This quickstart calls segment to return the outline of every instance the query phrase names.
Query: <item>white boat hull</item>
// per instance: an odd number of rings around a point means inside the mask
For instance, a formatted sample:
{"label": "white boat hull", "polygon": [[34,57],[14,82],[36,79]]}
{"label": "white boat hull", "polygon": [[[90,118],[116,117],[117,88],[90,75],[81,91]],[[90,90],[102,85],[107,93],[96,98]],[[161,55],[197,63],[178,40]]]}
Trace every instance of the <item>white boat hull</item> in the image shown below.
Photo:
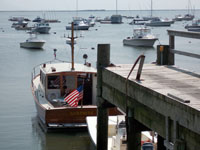
{"label": "white boat hull", "polygon": [[38,27],[32,30],[35,32],[37,32],[43,34],[48,34],[51,28],[49,27]]}
{"label": "white boat hull", "polygon": [[22,42],[21,44],[20,42],[20,47],[27,48],[39,49],[43,49],[42,48],[45,42]]}
{"label": "white boat hull", "polygon": [[132,38],[128,39],[124,39],[123,42],[124,45],[134,46],[147,47],[153,47],[154,44],[157,39],[158,38],[148,39],[143,39],[145,38],[137,39]]}
{"label": "white boat hull", "polygon": [[[74,30],[88,30],[89,28],[89,26],[88,25],[84,25],[82,26],[74,26]],[[71,30],[71,26],[66,26],[66,30]]]}
{"label": "white boat hull", "polygon": [[154,22],[156,23],[152,22],[150,23],[145,23],[146,26],[171,26],[172,22]]}

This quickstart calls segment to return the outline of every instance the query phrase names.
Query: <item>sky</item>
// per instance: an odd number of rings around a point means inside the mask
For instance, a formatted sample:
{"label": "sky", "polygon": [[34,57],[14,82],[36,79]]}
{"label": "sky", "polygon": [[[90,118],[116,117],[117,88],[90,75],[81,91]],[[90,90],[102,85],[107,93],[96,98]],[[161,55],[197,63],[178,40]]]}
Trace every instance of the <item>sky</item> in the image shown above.
{"label": "sky", "polygon": [[[61,10],[76,10],[78,7],[78,10],[91,10],[98,9],[115,10],[116,8],[116,1],[117,1],[117,9],[120,10],[146,10],[150,9],[151,0],[5,0],[0,0],[0,11],[9,10]],[[188,1],[192,2],[191,3],[192,8],[199,9],[200,9],[200,0],[153,0],[153,9],[187,9],[188,7]]]}

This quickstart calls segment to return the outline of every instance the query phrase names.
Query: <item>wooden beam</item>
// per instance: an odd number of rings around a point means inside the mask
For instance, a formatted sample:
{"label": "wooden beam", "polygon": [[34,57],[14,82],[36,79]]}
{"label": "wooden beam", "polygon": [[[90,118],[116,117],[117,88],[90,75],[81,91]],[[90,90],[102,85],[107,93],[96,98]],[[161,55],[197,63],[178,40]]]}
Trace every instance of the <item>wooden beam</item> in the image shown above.
{"label": "wooden beam", "polygon": [[187,52],[185,52],[177,50],[171,49],[170,52],[176,54],[182,55],[195,58],[200,59],[200,55],[199,54],[195,54]]}
{"label": "wooden beam", "polygon": [[196,32],[183,31],[171,30],[167,30],[170,37],[171,36],[176,36],[189,38],[193,38],[200,39],[200,33]]}

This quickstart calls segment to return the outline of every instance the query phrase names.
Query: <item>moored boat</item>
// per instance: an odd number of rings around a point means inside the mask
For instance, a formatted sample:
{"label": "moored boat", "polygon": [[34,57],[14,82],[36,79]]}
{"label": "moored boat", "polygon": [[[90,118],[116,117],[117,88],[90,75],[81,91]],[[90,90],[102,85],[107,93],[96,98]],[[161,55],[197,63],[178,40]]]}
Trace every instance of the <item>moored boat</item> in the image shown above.
{"label": "moored boat", "polygon": [[148,47],[152,47],[154,44],[156,40],[158,40],[158,38],[156,38],[152,33],[151,35],[151,30],[148,28],[136,28],[138,29],[134,29],[133,32],[133,37],[127,37],[127,38],[123,40],[123,44],[126,45],[133,46]]}
{"label": "moored boat", "polygon": [[[90,26],[86,23],[85,23],[83,18],[77,17],[73,17],[74,26],[74,30],[88,30]],[[71,25],[67,25],[69,26],[66,26],[66,30],[72,30]]]}
{"label": "moored boat", "polygon": [[[108,121],[108,150],[126,150],[127,148],[127,134],[126,129],[125,116],[121,115],[118,115],[114,116],[109,116]],[[151,134],[151,132],[147,131],[143,131],[141,134],[141,145],[143,149],[143,150],[151,150],[156,149],[157,145],[157,138],[155,134]],[[88,131],[93,144],[95,148],[97,144],[97,117],[90,116],[86,118],[88,127]],[[148,144],[148,149],[147,147]],[[146,149],[145,148],[146,146]]]}
{"label": "moored boat", "polygon": [[30,33],[30,38],[28,38],[25,42],[21,42],[20,45],[20,47],[25,48],[38,49],[42,49],[42,48],[45,43],[45,41],[43,40],[37,39],[36,33],[34,37],[34,34]]}
{"label": "moored boat", "polygon": [[[70,63],[56,59],[56,49],[54,52],[55,59],[52,61],[43,63],[40,65],[34,68],[31,87],[32,87],[32,92],[34,99],[37,111],[38,116],[42,123],[46,129],[57,129],[83,127],[87,127],[86,120],[86,116],[96,116],[97,113],[96,98],[97,70],[91,66],[89,63],[81,64],[74,63],[73,51],[74,47],[73,40],[74,42],[73,31],[73,25],[72,27],[72,35],[71,39],[73,39],[71,43],[72,53],[72,62]],[[110,110],[110,115],[115,115],[120,113],[114,108]],[[35,73],[37,69],[39,73]]]}
{"label": "moored boat", "polygon": [[33,32],[35,32],[43,34],[48,34],[51,28],[49,25],[49,23],[47,23],[43,20],[44,21],[38,22],[35,24],[33,30],[32,28]]}
{"label": "moored boat", "polygon": [[171,26],[171,24],[175,23],[171,20],[166,19],[168,20],[165,19],[161,19],[157,17],[157,18],[152,19],[150,22],[145,23],[146,26],[160,27],[163,26]]}

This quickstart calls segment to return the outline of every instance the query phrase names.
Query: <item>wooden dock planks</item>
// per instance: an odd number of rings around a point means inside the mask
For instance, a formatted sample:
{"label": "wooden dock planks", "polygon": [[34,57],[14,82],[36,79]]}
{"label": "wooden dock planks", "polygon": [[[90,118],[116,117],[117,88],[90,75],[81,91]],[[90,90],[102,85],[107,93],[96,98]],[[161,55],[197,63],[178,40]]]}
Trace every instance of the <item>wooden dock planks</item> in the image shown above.
{"label": "wooden dock planks", "polygon": [[[143,86],[150,89],[150,90],[155,91],[163,95],[168,96],[170,94],[180,98],[181,99],[186,99],[191,101],[187,104],[190,106],[195,108],[199,108],[193,105],[196,104],[196,105],[200,104],[200,75],[192,73],[188,71],[182,70],[178,68],[166,66],[160,66],[153,64],[145,64],[143,68],[141,77],[141,81],[139,82],[135,80],[137,71],[137,66],[129,78],[129,80],[136,82],[142,86]],[[133,65],[127,65],[121,64],[123,65],[117,65],[116,67],[112,67],[106,68],[110,71],[117,74],[122,77],[126,78],[132,66]]]}

